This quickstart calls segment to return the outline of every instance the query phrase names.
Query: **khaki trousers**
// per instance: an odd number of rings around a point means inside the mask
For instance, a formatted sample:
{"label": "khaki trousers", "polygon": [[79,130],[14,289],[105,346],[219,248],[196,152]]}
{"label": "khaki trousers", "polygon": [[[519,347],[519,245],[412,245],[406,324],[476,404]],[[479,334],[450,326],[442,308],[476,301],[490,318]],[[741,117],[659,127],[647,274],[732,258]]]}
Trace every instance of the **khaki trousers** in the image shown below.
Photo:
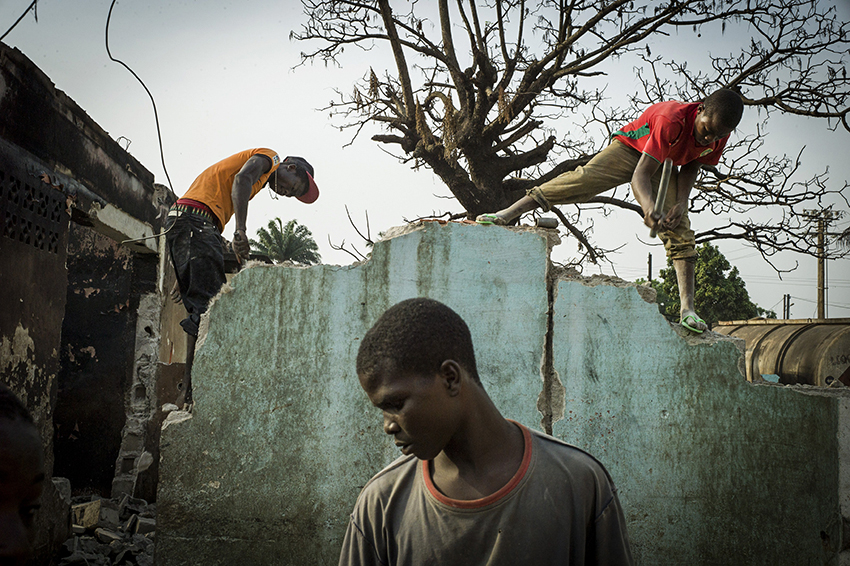
{"label": "khaki trousers", "polygon": [[[639,152],[615,139],[584,166],[560,175],[554,179],[531,189],[526,193],[532,198],[547,212],[554,205],[586,202],[595,196],[622,184],[630,182],[634,171],[641,156]],[[658,232],[659,236],[664,243],[667,254],[672,260],[696,257],[694,232],[690,228],[689,218],[686,210],[680,223],[673,231]],[[664,206],[665,213],[675,205],[677,199],[678,173],[674,167],[670,180]],[[661,175],[661,167],[652,178],[653,198],[657,193]]]}

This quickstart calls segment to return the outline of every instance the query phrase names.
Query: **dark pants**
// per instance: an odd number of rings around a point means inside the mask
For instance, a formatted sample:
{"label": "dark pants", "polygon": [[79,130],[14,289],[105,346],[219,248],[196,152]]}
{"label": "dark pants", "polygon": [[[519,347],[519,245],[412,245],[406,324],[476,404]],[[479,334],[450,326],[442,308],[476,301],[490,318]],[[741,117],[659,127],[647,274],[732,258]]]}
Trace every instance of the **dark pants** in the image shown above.
{"label": "dark pants", "polygon": [[188,315],[180,324],[187,333],[197,337],[199,329],[200,317],[207,309],[210,299],[215,296],[226,281],[224,268],[223,245],[222,237],[216,226],[202,217],[194,214],[184,213],[177,217],[169,216],[166,222],[166,240],[176,275],[183,303]]}

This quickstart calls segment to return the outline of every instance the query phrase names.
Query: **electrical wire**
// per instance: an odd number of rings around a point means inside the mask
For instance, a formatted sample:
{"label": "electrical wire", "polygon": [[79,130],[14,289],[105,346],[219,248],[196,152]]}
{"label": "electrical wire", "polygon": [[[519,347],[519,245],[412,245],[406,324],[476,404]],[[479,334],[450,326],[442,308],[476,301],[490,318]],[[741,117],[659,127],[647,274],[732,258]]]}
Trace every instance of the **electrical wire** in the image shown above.
{"label": "electrical wire", "polygon": [[155,100],[151,92],[139,76],[124,62],[112,56],[109,45],[109,27],[114,6],[117,0],[112,0],[109,10],[105,30],[105,46],[109,59],[120,64],[130,72],[139,82],[143,87],[150,98],[152,103],[158,138],[161,160],[164,172],[170,188],[173,193],[174,191],[165,163],[160,126]]}
{"label": "electrical wire", "polygon": [[37,4],[38,0],[34,0],[27,8],[23,13],[1,37],[0,35],[0,42],[18,25],[31,9],[34,9],[36,22],[37,22]]}
{"label": "electrical wire", "polygon": [[[827,302],[826,306],[834,308],[845,309],[850,309],[850,305]],[[790,297],[795,300],[813,304],[817,304],[817,301],[812,300],[794,296]]]}

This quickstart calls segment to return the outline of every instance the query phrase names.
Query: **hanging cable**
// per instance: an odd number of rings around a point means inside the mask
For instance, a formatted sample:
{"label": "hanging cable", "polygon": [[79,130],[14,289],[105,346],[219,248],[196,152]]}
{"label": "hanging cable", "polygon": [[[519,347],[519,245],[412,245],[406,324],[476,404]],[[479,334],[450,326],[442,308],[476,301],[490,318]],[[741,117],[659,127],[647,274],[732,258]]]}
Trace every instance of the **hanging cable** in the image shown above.
{"label": "hanging cable", "polygon": [[128,70],[141,84],[150,98],[152,103],[156,126],[162,165],[167,180],[172,193],[174,191],[165,163],[160,126],[155,101],[153,95],[145,84],[141,79],[128,65],[112,56],[109,45],[109,28],[112,12],[115,4],[117,0],[112,0],[108,14],[105,31],[105,44],[107,53],[110,60],[120,64]]}
{"label": "hanging cable", "polygon": [[34,0],[27,8],[23,13],[5,33],[0,37],[1,42],[22,20],[27,14],[31,10],[33,10],[35,14],[35,19],[37,23],[37,4],[38,0]]}

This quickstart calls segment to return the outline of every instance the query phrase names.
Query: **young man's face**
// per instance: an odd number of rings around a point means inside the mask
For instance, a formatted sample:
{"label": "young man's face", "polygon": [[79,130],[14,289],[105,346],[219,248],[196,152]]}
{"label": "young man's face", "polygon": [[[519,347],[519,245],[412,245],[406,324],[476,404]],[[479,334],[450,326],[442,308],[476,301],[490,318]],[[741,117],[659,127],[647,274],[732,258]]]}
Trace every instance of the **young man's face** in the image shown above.
{"label": "young man's face", "polygon": [[34,535],[34,515],[38,508],[44,480],[44,470],[41,441],[35,427],[27,422],[0,417],[0,566],[23,565],[32,554],[32,543]]}
{"label": "young man's face", "polygon": [[705,107],[701,104],[698,109],[696,118],[694,124],[694,137],[697,144],[701,146],[707,146],[731,134],[734,128],[728,128],[723,125],[715,114],[706,112]]}
{"label": "young man's face", "polygon": [[433,375],[401,374],[395,370],[395,364],[388,362],[371,376],[360,376],[360,383],[372,403],[383,412],[383,428],[385,433],[393,436],[395,443],[405,455],[412,454],[422,460],[430,460],[436,457],[450,441],[457,425],[456,413],[454,412],[455,398],[450,392],[443,375],[439,373]]}
{"label": "young man's face", "polygon": [[275,172],[276,179],[272,185],[273,190],[279,195],[289,197],[297,197],[306,193],[309,189],[307,183],[296,174],[296,166],[293,164],[282,164]]}

